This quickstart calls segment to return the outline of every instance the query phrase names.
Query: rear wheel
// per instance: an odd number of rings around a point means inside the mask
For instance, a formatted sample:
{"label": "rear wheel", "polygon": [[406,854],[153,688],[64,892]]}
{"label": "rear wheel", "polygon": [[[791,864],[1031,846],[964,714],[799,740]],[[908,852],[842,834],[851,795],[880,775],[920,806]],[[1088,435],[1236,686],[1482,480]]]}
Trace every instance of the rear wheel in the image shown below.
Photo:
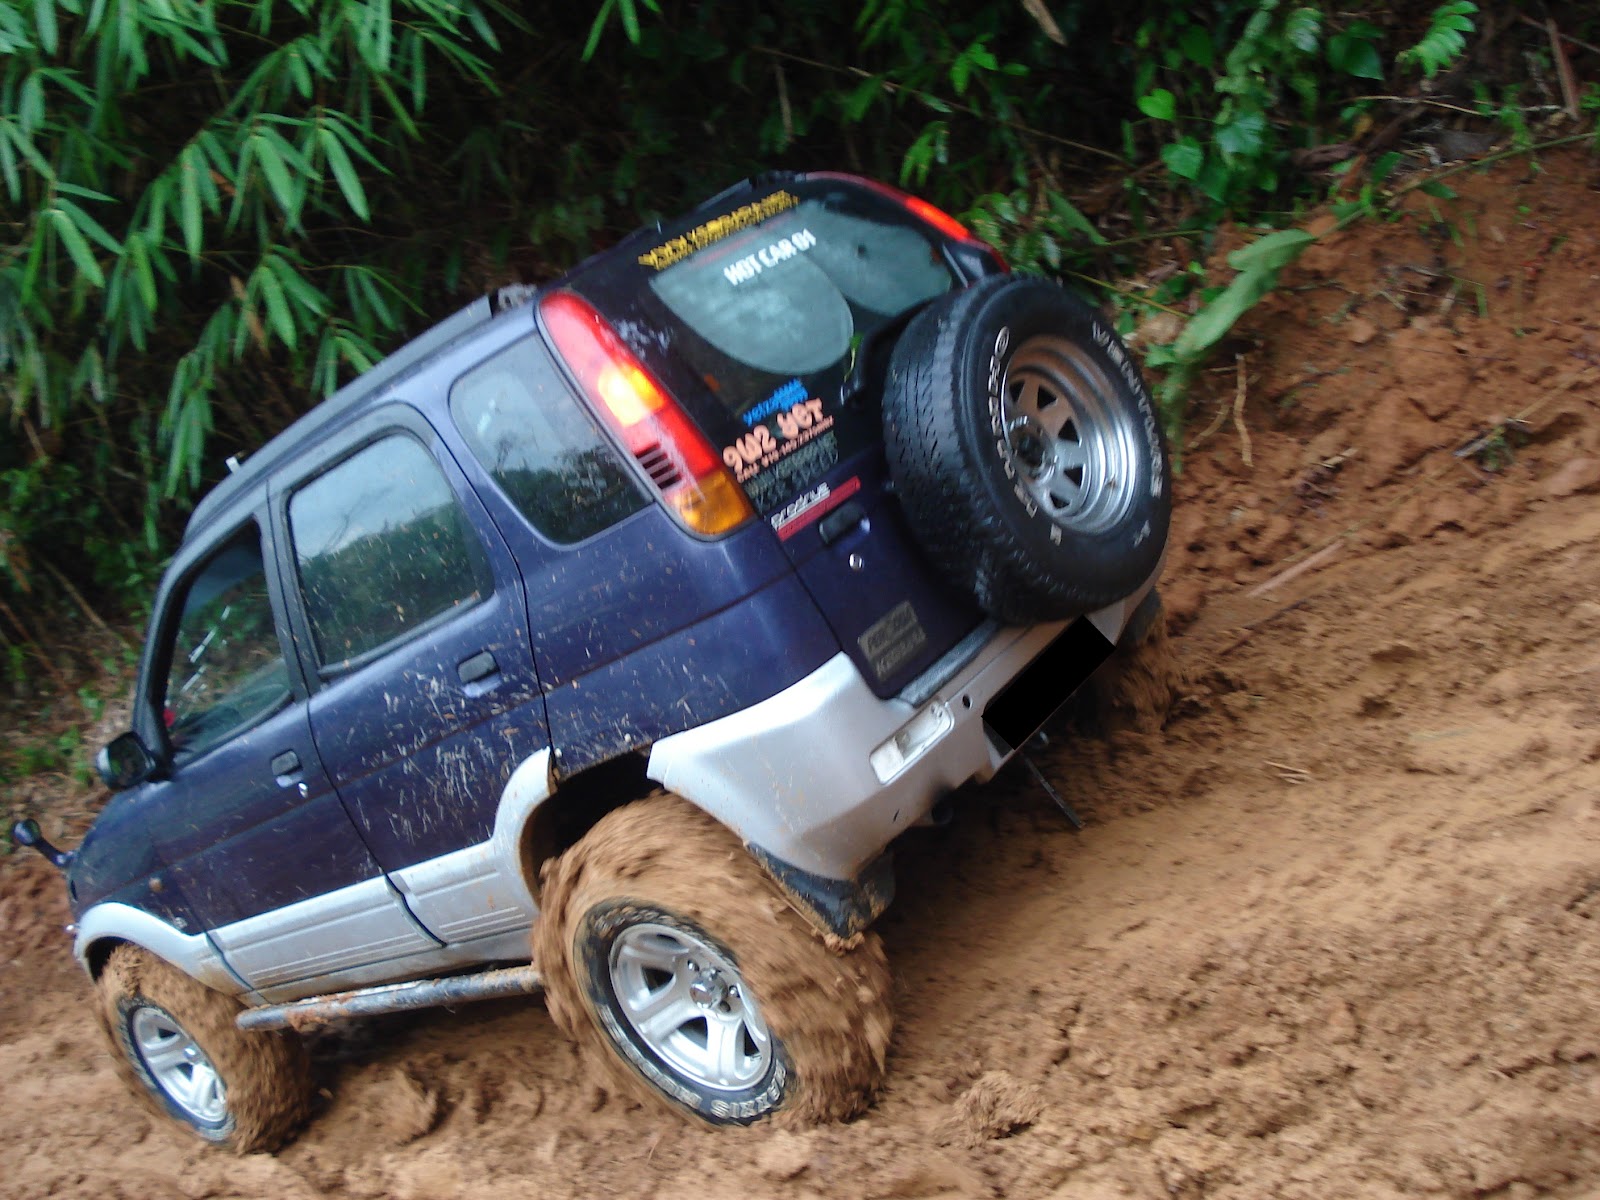
{"label": "rear wheel", "polygon": [[307,1114],[310,1091],[308,1060],[296,1035],[286,1032],[244,1032],[234,1022],[242,1006],[236,1001],[202,985],[142,948],[124,945],[113,952],[97,982],[100,1018],[112,1041],[119,1072],[161,1113],[207,1141],[243,1153],[271,1149],[282,1143]]}
{"label": "rear wheel", "polygon": [[680,798],[662,794],[612,812],[551,867],[544,881],[535,949],[551,1013],[560,1026],[603,1060],[621,1086],[712,1124],[748,1124],[770,1117],[806,1122],[845,1118],[863,1109],[881,1080],[891,1025],[888,966],[875,934],[842,953],[830,950],[789,906],[731,833]]}
{"label": "rear wheel", "polygon": [[1139,373],[1114,333],[1093,310],[1057,286],[1040,279],[997,277],[941,299],[914,319],[895,348],[884,398],[885,441],[889,464],[906,516],[917,538],[952,582],[967,589],[990,615],[1014,623],[1063,619],[1107,605],[1132,593],[1158,567],[1170,518],[1169,466],[1157,414]]}

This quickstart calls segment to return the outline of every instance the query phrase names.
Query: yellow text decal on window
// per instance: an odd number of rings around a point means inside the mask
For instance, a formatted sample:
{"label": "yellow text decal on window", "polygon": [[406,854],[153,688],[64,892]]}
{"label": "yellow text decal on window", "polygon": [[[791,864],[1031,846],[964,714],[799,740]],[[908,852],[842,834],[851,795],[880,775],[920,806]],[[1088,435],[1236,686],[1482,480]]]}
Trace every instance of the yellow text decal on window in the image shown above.
{"label": "yellow text decal on window", "polygon": [[680,262],[694,253],[735,233],[767,219],[798,204],[798,198],[786,191],[778,191],[760,200],[741,207],[696,227],[639,257],[638,262],[659,271]]}

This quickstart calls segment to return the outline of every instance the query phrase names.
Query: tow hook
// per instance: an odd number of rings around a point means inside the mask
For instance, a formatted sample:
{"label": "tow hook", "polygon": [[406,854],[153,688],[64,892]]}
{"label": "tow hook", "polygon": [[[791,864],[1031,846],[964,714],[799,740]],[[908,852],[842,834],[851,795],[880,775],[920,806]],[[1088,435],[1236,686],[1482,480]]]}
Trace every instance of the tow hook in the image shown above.
{"label": "tow hook", "polygon": [[74,852],[59,849],[44,837],[36,820],[28,817],[14,822],[10,832],[13,843],[33,848],[49,861],[55,867],[64,870],[71,864],[75,857]]}

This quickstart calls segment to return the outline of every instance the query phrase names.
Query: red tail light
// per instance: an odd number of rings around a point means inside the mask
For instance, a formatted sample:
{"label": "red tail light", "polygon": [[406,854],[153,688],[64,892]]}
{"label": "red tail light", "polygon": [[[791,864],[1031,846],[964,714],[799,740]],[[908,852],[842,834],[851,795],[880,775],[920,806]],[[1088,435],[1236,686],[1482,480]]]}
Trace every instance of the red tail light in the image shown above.
{"label": "red tail light", "polygon": [[959,240],[973,240],[973,236],[961,222],[929,202],[911,195],[901,195],[900,201],[909,211],[951,238]]}
{"label": "red tail light", "polygon": [[647,472],[669,505],[692,531],[709,535],[725,533],[755,515],[749,502],[721,458],[673,398],[627,347],[605,320],[588,302],[570,292],[555,292],[541,300],[540,311],[553,342],[600,416],[608,423]]}
{"label": "red tail light", "polygon": [[1003,266],[1005,265],[994,250],[971,233],[959,220],[927,201],[880,182],[839,172],[811,172],[806,177],[813,179],[838,179],[868,188],[890,198],[918,218],[951,239],[982,245]]}

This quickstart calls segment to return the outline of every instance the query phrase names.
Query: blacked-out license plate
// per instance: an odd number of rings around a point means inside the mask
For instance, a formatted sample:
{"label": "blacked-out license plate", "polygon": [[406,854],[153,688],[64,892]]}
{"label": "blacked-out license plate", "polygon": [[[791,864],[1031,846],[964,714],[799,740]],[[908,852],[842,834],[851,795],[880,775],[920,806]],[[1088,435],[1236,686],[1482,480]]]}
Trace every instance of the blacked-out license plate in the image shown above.
{"label": "blacked-out license plate", "polygon": [[1027,667],[991,700],[983,716],[990,731],[1011,751],[1022,747],[1111,653],[1113,646],[1087,618],[1078,618]]}

